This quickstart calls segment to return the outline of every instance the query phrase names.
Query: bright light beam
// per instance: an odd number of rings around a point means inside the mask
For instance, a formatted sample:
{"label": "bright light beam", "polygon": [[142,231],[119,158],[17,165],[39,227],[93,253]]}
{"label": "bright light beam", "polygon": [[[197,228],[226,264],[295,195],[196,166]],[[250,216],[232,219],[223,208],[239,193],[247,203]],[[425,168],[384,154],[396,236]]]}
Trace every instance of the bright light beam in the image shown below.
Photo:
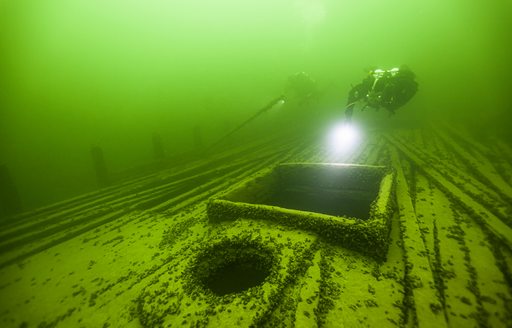
{"label": "bright light beam", "polygon": [[360,140],[360,134],[359,130],[353,123],[343,122],[335,125],[329,133],[328,138],[328,142],[329,152],[333,155],[345,155],[354,150],[355,150]]}

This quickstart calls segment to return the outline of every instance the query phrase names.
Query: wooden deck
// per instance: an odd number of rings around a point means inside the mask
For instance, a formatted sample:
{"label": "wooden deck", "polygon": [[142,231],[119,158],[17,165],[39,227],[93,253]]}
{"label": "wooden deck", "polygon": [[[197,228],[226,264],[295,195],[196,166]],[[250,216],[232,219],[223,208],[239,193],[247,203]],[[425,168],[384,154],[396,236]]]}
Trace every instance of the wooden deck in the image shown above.
{"label": "wooden deck", "polygon": [[[342,156],[331,155],[315,137],[269,139],[219,153],[203,159],[161,171],[21,215],[1,223],[0,242],[0,327],[84,327],[233,326],[362,327],[512,327],[512,149],[499,139],[490,144],[481,144],[468,135],[449,129],[419,129],[369,133],[356,150]],[[392,166],[396,173],[396,212],[393,219],[387,260],[381,263],[354,251],[333,245],[312,233],[263,221],[240,219],[230,223],[210,224],[205,210],[208,199],[233,188],[239,183],[274,165],[286,162],[341,162]],[[211,245],[242,239],[265,244],[277,253],[271,282],[236,295],[214,296],[190,285],[193,262]]]}

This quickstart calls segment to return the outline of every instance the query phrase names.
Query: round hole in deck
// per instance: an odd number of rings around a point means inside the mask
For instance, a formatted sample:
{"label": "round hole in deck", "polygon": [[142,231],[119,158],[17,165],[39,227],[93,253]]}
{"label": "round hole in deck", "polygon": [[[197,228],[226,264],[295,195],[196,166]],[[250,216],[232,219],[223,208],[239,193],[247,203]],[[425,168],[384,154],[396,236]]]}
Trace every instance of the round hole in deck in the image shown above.
{"label": "round hole in deck", "polygon": [[219,246],[216,246],[214,251],[207,252],[200,260],[199,280],[203,287],[220,296],[233,293],[239,293],[256,286],[261,285],[270,274],[272,267],[272,261],[273,257],[270,251],[254,245],[247,245],[237,243],[229,245],[225,245],[221,250]]}

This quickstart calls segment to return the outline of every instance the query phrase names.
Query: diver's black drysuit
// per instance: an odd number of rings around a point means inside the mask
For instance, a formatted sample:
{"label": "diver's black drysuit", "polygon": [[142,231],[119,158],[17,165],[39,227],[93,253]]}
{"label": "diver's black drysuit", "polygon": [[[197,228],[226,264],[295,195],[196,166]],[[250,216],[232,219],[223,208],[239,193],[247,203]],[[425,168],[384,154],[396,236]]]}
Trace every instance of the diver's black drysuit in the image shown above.
{"label": "diver's black drysuit", "polygon": [[399,68],[401,69],[396,68],[385,70],[378,69],[370,71],[369,75],[359,84],[355,86],[350,90],[345,111],[345,119],[350,122],[355,105],[359,102],[363,104],[362,108],[371,107],[378,109],[382,107],[393,113],[398,108],[402,106],[410,100],[416,94],[418,87],[414,73],[406,67]]}

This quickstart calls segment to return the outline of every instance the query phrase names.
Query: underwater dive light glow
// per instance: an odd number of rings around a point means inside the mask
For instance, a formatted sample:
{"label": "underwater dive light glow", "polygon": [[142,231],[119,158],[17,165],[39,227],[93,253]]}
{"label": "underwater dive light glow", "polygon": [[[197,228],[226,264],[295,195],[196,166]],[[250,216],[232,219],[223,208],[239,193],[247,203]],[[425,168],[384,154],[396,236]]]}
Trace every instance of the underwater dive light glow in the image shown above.
{"label": "underwater dive light glow", "polygon": [[358,129],[353,123],[343,122],[334,126],[330,132],[328,140],[329,146],[330,151],[334,154],[344,154],[355,149],[360,139],[360,134]]}
{"label": "underwater dive light glow", "polygon": [[281,111],[284,106],[285,102],[285,100],[283,99],[281,99],[278,101],[272,106],[271,111],[273,112],[277,112]]}

